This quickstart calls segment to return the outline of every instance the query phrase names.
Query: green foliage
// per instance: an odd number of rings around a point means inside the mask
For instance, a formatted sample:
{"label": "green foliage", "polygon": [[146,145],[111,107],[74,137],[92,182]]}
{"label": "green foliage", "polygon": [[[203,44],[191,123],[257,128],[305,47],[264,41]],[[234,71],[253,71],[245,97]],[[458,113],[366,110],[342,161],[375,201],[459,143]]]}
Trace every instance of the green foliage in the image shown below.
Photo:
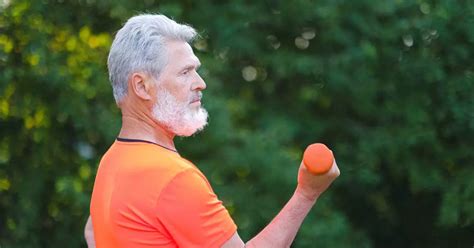
{"label": "green foliage", "polygon": [[113,141],[120,127],[120,114],[114,103],[106,72],[106,58],[114,33],[127,18],[141,12],[160,12],[192,25],[201,31],[201,38],[193,45],[203,64],[202,74],[208,85],[203,101],[210,114],[210,125],[204,132],[191,138],[176,140],[182,155],[191,159],[204,171],[236,221],[241,237],[247,240],[260,231],[284,205],[295,189],[297,168],[305,145],[316,141],[328,144],[334,150],[342,175],[319,201],[304,223],[294,243],[295,247],[471,247],[474,243],[474,152],[474,5],[473,1],[425,0],[369,1],[253,1],[94,1],[37,1],[13,0],[0,3],[0,247],[84,247],[82,231],[89,212],[88,207],[96,169],[101,156]]}

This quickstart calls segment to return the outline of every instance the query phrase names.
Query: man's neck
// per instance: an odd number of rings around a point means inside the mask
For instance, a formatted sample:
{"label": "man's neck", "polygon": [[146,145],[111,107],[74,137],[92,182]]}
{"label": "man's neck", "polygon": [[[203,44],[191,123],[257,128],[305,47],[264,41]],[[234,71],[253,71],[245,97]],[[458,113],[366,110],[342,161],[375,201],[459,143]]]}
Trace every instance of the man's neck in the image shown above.
{"label": "man's neck", "polygon": [[158,124],[150,118],[139,118],[136,116],[123,113],[122,116],[122,127],[118,137],[128,139],[136,139],[148,141],[152,142],[171,150],[176,150],[173,139],[174,135]]}

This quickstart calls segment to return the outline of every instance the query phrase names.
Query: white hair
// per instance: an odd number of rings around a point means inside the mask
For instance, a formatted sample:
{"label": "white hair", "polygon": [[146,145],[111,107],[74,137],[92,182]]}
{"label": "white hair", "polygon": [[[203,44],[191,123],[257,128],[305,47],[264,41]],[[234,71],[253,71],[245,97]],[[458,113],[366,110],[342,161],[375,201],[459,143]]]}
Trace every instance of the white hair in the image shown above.
{"label": "white hair", "polygon": [[109,78],[112,85],[114,98],[117,104],[127,95],[128,89],[128,80],[131,74],[135,72],[145,72],[157,79],[160,73],[167,63],[166,41],[171,40],[179,40],[189,43],[195,38],[197,34],[194,28],[185,24],[179,24],[163,15],[148,14],[131,17],[117,33],[111,47],[108,58],[108,62]]}

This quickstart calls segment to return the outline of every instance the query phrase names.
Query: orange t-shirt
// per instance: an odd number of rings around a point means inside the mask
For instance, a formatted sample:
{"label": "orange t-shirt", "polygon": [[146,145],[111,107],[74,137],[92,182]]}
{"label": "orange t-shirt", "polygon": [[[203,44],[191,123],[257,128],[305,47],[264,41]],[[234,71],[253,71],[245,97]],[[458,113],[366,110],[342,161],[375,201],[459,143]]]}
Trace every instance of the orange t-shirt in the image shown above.
{"label": "orange t-shirt", "polygon": [[237,228],[226,209],[218,199],[204,175],[191,163],[175,152],[145,141],[129,140],[118,139],[109,149],[103,157],[99,166],[93,190],[90,209],[96,244],[97,248],[116,248],[125,247],[130,248],[153,247],[219,247],[224,243],[235,233]]}

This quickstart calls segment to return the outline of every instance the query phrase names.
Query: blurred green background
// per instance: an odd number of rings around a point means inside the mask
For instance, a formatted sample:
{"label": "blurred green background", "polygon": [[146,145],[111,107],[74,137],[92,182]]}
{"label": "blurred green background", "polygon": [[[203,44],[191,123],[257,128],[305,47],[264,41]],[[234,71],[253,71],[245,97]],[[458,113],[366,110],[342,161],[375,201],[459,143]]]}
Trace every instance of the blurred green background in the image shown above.
{"label": "blurred green background", "polygon": [[120,127],[120,113],[114,103],[105,62],[114,34],[129,17],[141,13],[164,13],[178,21],[192,24],[202,34],[193,47],[203,63],[201,73],[209,86],[204,93],[204,105],[210,113],[210,124],[205,131],[190,138],[176,140],[181,155],[192,160],[202,169],[234,218],[242,238],[248,240],[260,231],[279,211],[291,195],[296,185],[296,175],[304,147],[313,142],[324,142],[334,150],[342,174],[307,217],[292,247],[473,247],[474,240],[474,1],[432,0],[326,0],[204,1],[44,0],[39,1],[0,0],[0,247],[84,247],[83,228],[87,217],[93,183],[99,159],[116,137]]}

